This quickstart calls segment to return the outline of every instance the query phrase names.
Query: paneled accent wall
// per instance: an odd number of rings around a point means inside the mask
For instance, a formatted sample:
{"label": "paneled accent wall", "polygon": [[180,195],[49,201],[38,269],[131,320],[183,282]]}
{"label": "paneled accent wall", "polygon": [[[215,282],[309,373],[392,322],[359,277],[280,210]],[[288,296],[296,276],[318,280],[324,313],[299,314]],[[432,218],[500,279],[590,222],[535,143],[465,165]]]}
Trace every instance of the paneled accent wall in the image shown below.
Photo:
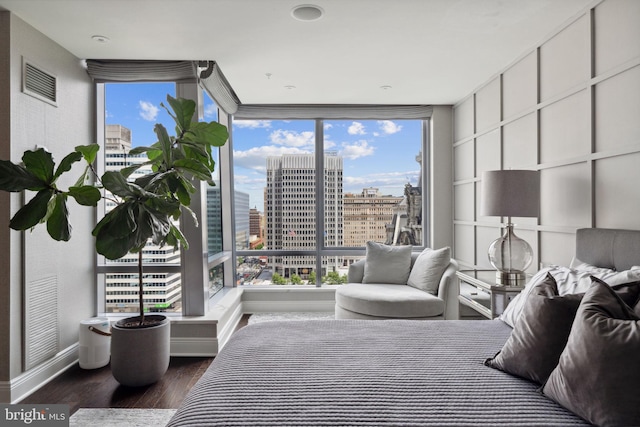
{"label": "paneled accent wall", "polygon": [[575,229],[587,227],[640,229],[640,0],[605,0],[596,3],[530,52],[526,52],[510,66],[454,106],[454,255],[465,267],[490,268],[486,249],[501,233],[502,218],[480,216],[480,184],[482,171],[500,169],[539,169],[541,178],[541,205],[539,218],[513,218],[517,233],[532,245],[536,257],[529,271],[536,271],[542,263],[568,265],[574,254]]}

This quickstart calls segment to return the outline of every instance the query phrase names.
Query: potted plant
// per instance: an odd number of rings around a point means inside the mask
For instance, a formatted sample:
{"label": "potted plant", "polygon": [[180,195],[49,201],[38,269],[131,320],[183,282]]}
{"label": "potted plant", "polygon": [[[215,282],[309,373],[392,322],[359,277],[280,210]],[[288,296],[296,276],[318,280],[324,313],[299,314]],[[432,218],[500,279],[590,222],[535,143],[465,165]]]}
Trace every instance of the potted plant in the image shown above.
{"label": "potted plant", "polygon": [[[211,148],[223,146],[229,136],[226,127],[215,122],[191,122],[196,108],[195,101],[167,96],[170,109],[161,104],[176,123],[176,136],[170,136],[163,124],[156,124],[154,130],[159,141],[148,147],[137,147],[129,151],[131,155],[146,154],[148,160],[144,163],[128,166],[118,171],[107,171],[99,178],[92,167],[99,149],[98,144],[79,146],[61,160],[57,167],[51,154],[41,148],[23,153],[22,165],[0,159],[0,190],[18,192],[26,190],[35,191],[35,196],[15,213],[9,225],[14,230],[28,230],[44,222],[50,236],[57,241],[68,241],[72,235],[66,201],[71,197],[81,205],[95,207],[102,198],[111,200],[115,205],[92,230],[97,252],[111,260],[119,259],[128,253],[138,253],[139,315],[116,322],[112,328],[111,368],[114,376],[122,385],[139,386],[154,383],[165,373],[169,363],[169,321],[165,315],[145,315],[143,295],[143,249],[149,240],[156,245],[188,248],[188,242],[174,223],[185,211],[197,222],[197,218],[190,208],[191,196],[196,190],[193,182],[205,181],[214,186],[212,175],[215,165]],[[70,171],[73,164],[84,159],[88,165],[75,184],[65,191],[57,187],[56,182],[64,174]],[[152,171],[131,181],[130,175],[145,164]]]}

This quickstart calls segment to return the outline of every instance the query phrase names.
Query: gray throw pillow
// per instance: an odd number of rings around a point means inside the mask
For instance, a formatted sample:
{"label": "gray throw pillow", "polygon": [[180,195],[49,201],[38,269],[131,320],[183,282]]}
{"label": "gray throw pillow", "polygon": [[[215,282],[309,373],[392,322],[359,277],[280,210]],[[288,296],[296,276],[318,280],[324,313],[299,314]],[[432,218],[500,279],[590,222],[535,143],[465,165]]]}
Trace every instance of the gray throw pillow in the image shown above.
{"label": "gray throw pillow", "polygon": [[450,263],[451,257],[451,251],[449,247],[446,247],[436,250],[429,248],[424,249],[415,262],[408,277],[407,284],[418,289],[437,295],[440,281],[445,270]]}
{"label": "gray throw pillow", "polygon": [[366,244],[366,252],[364,274],[362,283],[395,284],[406,284],[409,274],[411,266],[411,258],[412,246],[391,246],[369,241]]}
{"label": "gray throw pillow", "polygon": [[627,426],[638,425],[640,418],[640,402],[638,398],[638,384],[640,384],[640,369],[636,366],[640,352],[640,319],[606,283],[595,279],[583,299],[576,315],[568,341],[557,366],[542,389],[544,394],[566,408],[593,424],[605,426]]}
{"label": "gray throw pillow", "polygon": [[573,321],[582,298],[584,294],[570,294],[563,296],[559,296],[556,282],[552,275],[547,274],[546,278],[534,287],[528,297],[522,311],[509,338],[501,350],[495,357],[485,360],[485,365],[516,375],[535,382],[539,384],[543,384],[557,365],[570,333]]}

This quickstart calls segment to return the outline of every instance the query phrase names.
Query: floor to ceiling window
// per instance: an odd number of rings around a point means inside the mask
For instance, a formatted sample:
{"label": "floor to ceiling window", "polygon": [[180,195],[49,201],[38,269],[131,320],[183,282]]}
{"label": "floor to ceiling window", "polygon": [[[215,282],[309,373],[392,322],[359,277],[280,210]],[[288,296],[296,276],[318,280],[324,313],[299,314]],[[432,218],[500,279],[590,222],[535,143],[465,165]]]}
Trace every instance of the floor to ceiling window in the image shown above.
{"label": "floor to ceiling window", "polygon": [[[151,145],[157,140],[153,129],[156,123],[162,123],[168,130],[175,127],[172,119],[160,103],[166,104],[166,94],[175,96],[175,83],[114,83],[105,85],[105,139],[103,149],[103,167],[105,171],[118,170],[130,165],[143,163],[148,159],[143,155],[129,155],[133,147]],[[145,309],[151,312],[171,312],[180,313],[182,309],[182,286],[180,270],[180,251],[169,247],[160,247],[149,243],[143,250],[143,262],[147,268],[143,278],[144,288]],[[131,271],[131,267],[137,265],[137,254],[128,254],[119,260],[101,260],[102,264],[110,267],[110,272],[99,275],[101,307],[104,313],[138,313],[138,274]],[[100,216],[112,209],[115,205],[107,199],[101,207]],[[150,171],[143,166],[131,176],[131,180]]]}
{"label": "floor to ceiling window", "polygon": [[363,256],[365,243],[370,240],[386,244],[424,246],[422,185],[422,163],[426,145],[425,120],[235,120],[233,127],[233,150],[235,197],[236,236],[241,235],[239,218],[249,212],[249,243],[236,241],[236,285],[321,284],[338,284],[345,282],[348,265]]}

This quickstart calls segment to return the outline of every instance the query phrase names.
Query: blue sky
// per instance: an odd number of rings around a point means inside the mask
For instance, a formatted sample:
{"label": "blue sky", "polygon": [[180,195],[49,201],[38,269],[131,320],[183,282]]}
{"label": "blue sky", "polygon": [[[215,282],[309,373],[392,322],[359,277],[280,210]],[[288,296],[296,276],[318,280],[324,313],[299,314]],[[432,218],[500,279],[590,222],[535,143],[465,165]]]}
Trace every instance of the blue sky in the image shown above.
{"label": "blue sky", "polygon": [[[402,195],[404,186],[408,182],[416,185],[420,168],[415,159],[421,148],[421,122],[412,120],[331,120],[324,123],[325,150],[337,151],[343,158],[344,165],[343,180],[344,192],[359,192],[366,187],[378,187],[382,194]],[[235,190],[250,193],[250,205],[263,211],[263,189],[266,184],[266,156],[287,153],[312,153],[314,146],[314,122],[309,120],[277,121],[261,120],[235,121],[233,130],[234,156],[234,180]],[[155,123],[163,123],[172,134],[175,123],[159,105],[166,102],[166,94],[175,94],[175,85],[171,83],[147,83],[143,84],[108,84],[106,94],[106,123],[123,125],[132,131],[133,146],[153,144],[156,140],[153,130]],[[215,120],[215,106],[209,98],[205,96],[205,120]]]}

